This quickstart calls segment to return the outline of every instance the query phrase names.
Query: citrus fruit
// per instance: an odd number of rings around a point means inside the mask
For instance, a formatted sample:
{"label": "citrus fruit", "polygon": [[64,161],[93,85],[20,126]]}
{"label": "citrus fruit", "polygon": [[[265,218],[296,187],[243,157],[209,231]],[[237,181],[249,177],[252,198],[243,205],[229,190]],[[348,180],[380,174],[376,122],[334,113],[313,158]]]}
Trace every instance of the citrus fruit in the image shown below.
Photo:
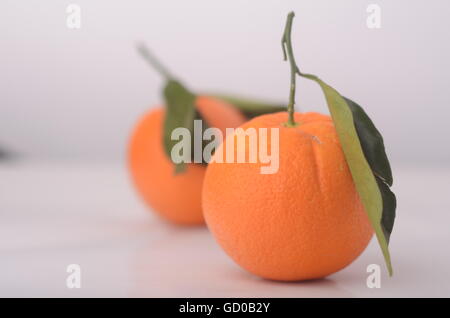
{"label": "citrus fruit", "polygon": [[[201,189],[206,166],[201,164],[187,164],[187,169],[182,173],[174,174],[174,164],[163,150],[163,124],[165,112],[164,108],[157,108],[145,114],[135,128],[129,143],[128,164],[134,184],[140,195],[149,206],[162,217],[175,223],[187,225],[204,224],[201,206]],[[245,119],[241,112],[228,103],[212,97],[198,96],[195,101],[195,106],[197,110],[210,126],[219,128],[224,131],[226,127],[236,127],[243,123]]]}
{"label": "citrus fruit", "polygon": [[[203,207],[206,223],[219,244],[234,261],[245,269],[259,276],[269,279],[286,281],[315,279],[327,276],[347,266],[365,249],[373,234],[372,228],[356,190],[331,117],[315,113],[294,113],[295,126],[287,127],[288,113],[281,112],[256,117],[241,126],[244,130],[248,128],[279,128],[279,170],[273,174],[261,174],[260,168],[266,164],[259,161],[255,163],[221,163],[214,160],[208,166],[203,186]],[[244,151],[249,158],[248,139],[245,145],[234,142],[235,152]],[[236,138],[236,134],[227,136],[221,148],[227,143],[229,138]],[[268,137],[268,148],[272,147]]]}

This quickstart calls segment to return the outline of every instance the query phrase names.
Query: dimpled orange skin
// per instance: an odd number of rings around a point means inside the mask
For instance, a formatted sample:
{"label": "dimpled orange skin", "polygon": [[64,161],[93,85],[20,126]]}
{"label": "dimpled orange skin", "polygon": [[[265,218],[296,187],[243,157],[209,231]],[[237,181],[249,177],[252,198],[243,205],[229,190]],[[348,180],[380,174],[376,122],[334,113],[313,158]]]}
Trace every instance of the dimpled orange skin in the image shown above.
{"label": "dimpled orange skin", "polygon": [[[162,141],[162,131],[165,112],[163,108],[158,108],[149,112],[140,120],[133,133],[129,145],[128,164],[134,184],[140,195],[149,206],[163,218],[177,224],[184,225],[195,225],[204,224],[204,220],[201,207],[201,190],[206,167],[200,164],[187,164],[186,172],[175,175],[173,164],[164,152]],[[224,131],[228,127],[236,127],[245,122],[245,117],[237,110],[227,103],[211,97],[200,96],[195,100],[196,108],[211,127],[216,127]]]}
{"label": "dimpled orange skin", "polygon": [[235,262],[250,272],[267,279],[286,281],[292,281],[322,278],[346,267],[366,248],[373,234],[368,218],[360,201],[344,156],[331,117],[316,113],[295,113],[295,120],[299,125],[293,128],[284,127],[289,117],[286,112],[258,116],[240,127],[244,128],[279,127],[279,171],[274,174],[260,174],[260,167],[268,164],[230,163],[221,163],[211,162],[208,167],[203,186],[203,207],[207,225],[220,245]]}

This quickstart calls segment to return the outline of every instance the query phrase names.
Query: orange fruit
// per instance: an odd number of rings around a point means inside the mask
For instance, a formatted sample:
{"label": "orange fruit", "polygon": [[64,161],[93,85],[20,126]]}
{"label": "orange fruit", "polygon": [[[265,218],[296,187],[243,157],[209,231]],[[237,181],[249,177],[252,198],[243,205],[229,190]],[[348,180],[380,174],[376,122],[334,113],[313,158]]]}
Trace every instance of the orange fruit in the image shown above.
{"label": "orange fruit", "polygon": [[[273,174],[260,174],[260,167],[268,164],[256,163],[225,163],[211,162],[208,166],[203,186],[203,209],[207,225],[220,245],[235,262],[252,273],[268,279],[287,281],[315,279],[327,276],[347,266],[365,249],[373,234],[372,229],[356,190],[331,118],[317,113],[295,113],[296,127],[285,127],[289,115],[285,112],[258,116],[240,127],[244,128],[279,128],[279,171]],[[231,134],[227,139],[237,137]],[[235,154],[238,147],[235,141]],[[248,159],[248,146],[245,150]],[[270,148],[270,137],[267,142]]]}
{"label": "orange fruit", "polygon": [[[163,149],[163,136],[162,132],[165,112],[163,108],[157,108],[144,115],[135,128],[129,143],[128,164],[134,184],[140,195],[151,208],[165,219],[179,224],[192,225],[204,223],[201,206],[201,190],[206,166],[199,164],[188,164],[185,172],[174,175],[174,165]],[[245,121],[245,117],[231,105],[221,100],[210,97],[198,96],[195,103],[196,108],[210,127],[217,127],[225,132],[225,128],[238,126]]]}

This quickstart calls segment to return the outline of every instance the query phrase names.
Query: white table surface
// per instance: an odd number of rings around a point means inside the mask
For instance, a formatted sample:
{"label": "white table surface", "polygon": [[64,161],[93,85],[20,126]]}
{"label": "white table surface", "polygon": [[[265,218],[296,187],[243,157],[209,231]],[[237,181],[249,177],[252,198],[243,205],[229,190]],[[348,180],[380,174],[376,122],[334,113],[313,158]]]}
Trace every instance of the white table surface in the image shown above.
{"label": "white table surface", "polygon": [[[169,225],[154,217],[135,195],[123,165],[110,163],[19,163],[0,163],[0,296],[123,297],[133,296],[138,297],[402,297],[423,296],[450,297],[450,167],[426,167],[407,166],[395,167],[395,191],[398,197],[397,221],[391,240],[391,250],[395,274],[391,279],[387,277],[381,254],[375,240],[355,262],[344,270],[325,279],[308,282],[284,283],[263,280],[242,270],[225,255],[205,228],[180,228]],[[381,289],[369,289],[366,285],[366,266],[372,263],[382,264]],[[66,267],[73,263],[81,265],[81,289],[66,288]]]}

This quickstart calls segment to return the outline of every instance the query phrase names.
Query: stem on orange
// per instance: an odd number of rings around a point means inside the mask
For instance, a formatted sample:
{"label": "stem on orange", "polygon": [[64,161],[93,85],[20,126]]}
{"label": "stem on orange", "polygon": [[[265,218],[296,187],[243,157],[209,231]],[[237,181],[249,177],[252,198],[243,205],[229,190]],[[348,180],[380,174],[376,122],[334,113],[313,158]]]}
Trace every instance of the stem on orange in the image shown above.
{"label": "stem on orange", "polygon": [[291,73],[290,78],[291,83],[290,84],[289,102],[287,107],[288,115],[288,121],[285,125],[291,127],[297,126],[294,119],[295,91],[296,93],[296,75],[300,73],[295,60],[293,53],[291,38],[292,23],[295,15],[294,12],[290,12],[287,17],[286,25],[284,31],[281,42],[283,51],[283,56],[285,61],[289,59]]}
{"label": "stem on orange", "polygon": [[150,51],[143,43],[137,45],[137,49],[140,54],[150,65],[153,68],[161,75],[167,80],[173,80],[174,78],[165,66],[163,66],[160,62]]}

